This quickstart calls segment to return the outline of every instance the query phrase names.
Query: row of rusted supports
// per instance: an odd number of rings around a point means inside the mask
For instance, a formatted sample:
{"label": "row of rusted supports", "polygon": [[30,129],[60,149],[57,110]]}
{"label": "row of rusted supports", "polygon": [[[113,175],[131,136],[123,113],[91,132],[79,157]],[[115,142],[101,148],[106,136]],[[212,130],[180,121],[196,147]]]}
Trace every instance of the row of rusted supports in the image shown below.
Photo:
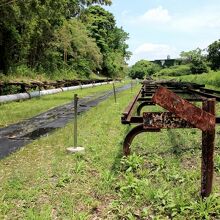
{"label": "row of rusted supports", "polygon": [[[121,119],[122,124],[138,124],[127,135],[124,141],[123,150],[125,155],[128,156],[131,152],[130,146],[135,136],[143,132],[159,132],[163,129],[190,128],[197,128],[202,130],[202,155],[201,178],[201,196],[205,197],[209,196],[212,190],[213,170],[213,160],[215,137],[215,125],[220,123],[220,118],[215,116],[215,103],[220,100],[219,91],[204,88],[206,86],[193,83],[168,81],[168,82],[143,81],[143,86],[125,110]],[[146,106],[151,106],[156,104],[164,108],[165,112],[143,112],[141,116],[142,109]],[[202,102],[202,108],[195,106],[190,102]]]}
{"label": "row of rusted supports", "polygon": [[[93,79],[91,80],[67,80],[47,81],[42,81],[44,82],[39,81],[19,82],[12,81],[10,82],[6,82],[0,81],[0,95],[7,95],[13,93],[24,93],[29,91],[30,90],[39,90],[39,91],[52,88],[57,88],[74,86],[99,83],[109,82],[113,80],[111,79]],[[118,81],[119,79],[115,80]]]}

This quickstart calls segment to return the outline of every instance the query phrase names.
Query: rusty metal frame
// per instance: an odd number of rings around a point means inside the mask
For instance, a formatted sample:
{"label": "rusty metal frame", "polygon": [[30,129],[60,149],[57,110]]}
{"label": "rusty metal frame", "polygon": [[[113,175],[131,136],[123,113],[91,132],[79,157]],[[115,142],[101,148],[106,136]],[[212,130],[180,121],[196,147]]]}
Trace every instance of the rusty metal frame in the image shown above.
{"label": "rusty metal frame", "polygon": [[[142,86],[140,90],[125,110],[121,119],[121,124],[137,124],[126,136],[124,141],[123,148],[124,155],[128,156],[131,152],[130,146],[135,136],[143,132],[159,132],[163,129],[170,128],[168,129],[185,128],[199,128],[202,132],[202,155],[201,178],[201,196],[205,197],[209,196],[212,190],[213,172],[213,168],[214,164],[213,160],[215,137],[215,124],[220,124],[220,117],[215,117],[215,102],[220,100],[220,91],[213,90],[205,88],[205,85],[201,85],[193,83],[167,81],[157,81],[147,80],[142,82]],[[192,112],[188,114],[185,110],[178,112],[175,108],[182,108],[174,104],[172,107],[166,105],[166,100],[164,106],[168,112],[144,112],[141,116],[142,109],[146,106],[152,106],[164,101],[161,97],[165,90],[167,92],[168,102],[172,103],[175,98],[179,96],[175,94],[186,96],[187,97],[183,97],[182,107],[186,110],[185,105],[190,108]],[[195,102],[202,102],[202,109],[191,105]],[[196,115],[192,114],[193,110],[197,116],[201,113],[201,115],[196,119]],[[158,92],[161,86],[166,88]],[[202,121],[206,121],[206,124]]]}

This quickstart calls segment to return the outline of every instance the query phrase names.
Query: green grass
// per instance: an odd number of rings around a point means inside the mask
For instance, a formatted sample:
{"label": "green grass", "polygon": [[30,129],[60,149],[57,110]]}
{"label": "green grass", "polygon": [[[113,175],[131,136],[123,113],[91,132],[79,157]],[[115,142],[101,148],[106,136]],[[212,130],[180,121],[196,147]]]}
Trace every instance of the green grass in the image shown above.
{"label": "green grass", "polygon": [[[178,220],[193,219],[220,219],[220,198],[219,193],[220,174],[219,170],[220,164],[219,156],[220,144],[219,140],[220,129],[217,130],[215,177],[213,194],[207,199],[202,201],[199,195],[200,190],[201,132],[193,129],[169,130],[164,130],[160,133],[144,133],[135,138],[132,144],[132,155],[127,158],[122,157],[122,144],[125,136],[131,127],[120,124],[120,118],[121,114],[137,91],[137,87],[133,92],[127,91],[119,94],[116,105],[112,97],[79,117],[79,144],[87,149],[85,154],[73,155],[67,153],[65,149],[73,144],[73,127],[72,123],[48,136],[35,141],[16,153],[0,161],[0,219],[25,219],[29,220],[54,219],[110,219],[174,219]],[[220,108],[218,104],[218,113]]]}
{"label": "green grass", "polygon": [[[75,93],[78,94],[79,98],[81,98],[90,95],[94,95],[94,94],[112,89],[112,84],[107,84],[109,85],[104,85],[92,88],[81,89],[77,90],[60,93],[52,95],[43,96],[39,98],[35,98],[28,100],[23,101],[0,104],[0,127],[3,127],[16,122],[20,121],[24,119],[29,118],[46,111],[57,106],[73,101],[73,97]],[[117,82],[116,87],[121,86],[125,83],[118,83]]]}

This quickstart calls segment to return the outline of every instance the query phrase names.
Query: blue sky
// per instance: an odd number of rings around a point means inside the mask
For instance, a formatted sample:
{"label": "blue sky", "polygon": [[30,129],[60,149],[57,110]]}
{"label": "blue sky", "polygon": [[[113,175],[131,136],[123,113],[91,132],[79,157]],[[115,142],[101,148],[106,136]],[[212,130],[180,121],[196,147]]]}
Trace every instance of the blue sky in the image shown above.
{"label": "blue sky", "polygon": [[176,0],[112,0],[113,4],[106,9],[113,13],[116,19],[118,27],[122,26],[125,31],[129,33],[130,40],[128,40],[129,48],[133,55],[128,64],[132,64],[141,59],[146,59],[150,60],[159,59],[163,59],[170,55],[172,59],[178,57],[181,51],[188,51],[199,47],[202,49],[206,48],[209,44],[220,38],[220,0],[186,0],[184,1]]}

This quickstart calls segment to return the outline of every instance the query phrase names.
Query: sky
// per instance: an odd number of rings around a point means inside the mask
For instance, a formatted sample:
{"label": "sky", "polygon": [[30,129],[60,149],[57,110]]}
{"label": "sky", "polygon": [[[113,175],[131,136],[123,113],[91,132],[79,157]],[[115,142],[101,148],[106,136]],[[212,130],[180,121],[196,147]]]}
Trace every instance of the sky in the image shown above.
{"label": "sky", "polygon": [[129,35],[129,39],[127,42],[129,46],[129,49],[133,54],[128,64],[132,65],[136,62],[141,59],[153,60],[158,59],[166,59],[169,54],[171,58],[178,58],[181,51],[188,51],[198,48],[205,49],[210,44],[216,40],[220,39],[220,0],[151,0],[112,0],[113,4],[109,7],[105,8],[114,14],[118,27],[122,27]]}

